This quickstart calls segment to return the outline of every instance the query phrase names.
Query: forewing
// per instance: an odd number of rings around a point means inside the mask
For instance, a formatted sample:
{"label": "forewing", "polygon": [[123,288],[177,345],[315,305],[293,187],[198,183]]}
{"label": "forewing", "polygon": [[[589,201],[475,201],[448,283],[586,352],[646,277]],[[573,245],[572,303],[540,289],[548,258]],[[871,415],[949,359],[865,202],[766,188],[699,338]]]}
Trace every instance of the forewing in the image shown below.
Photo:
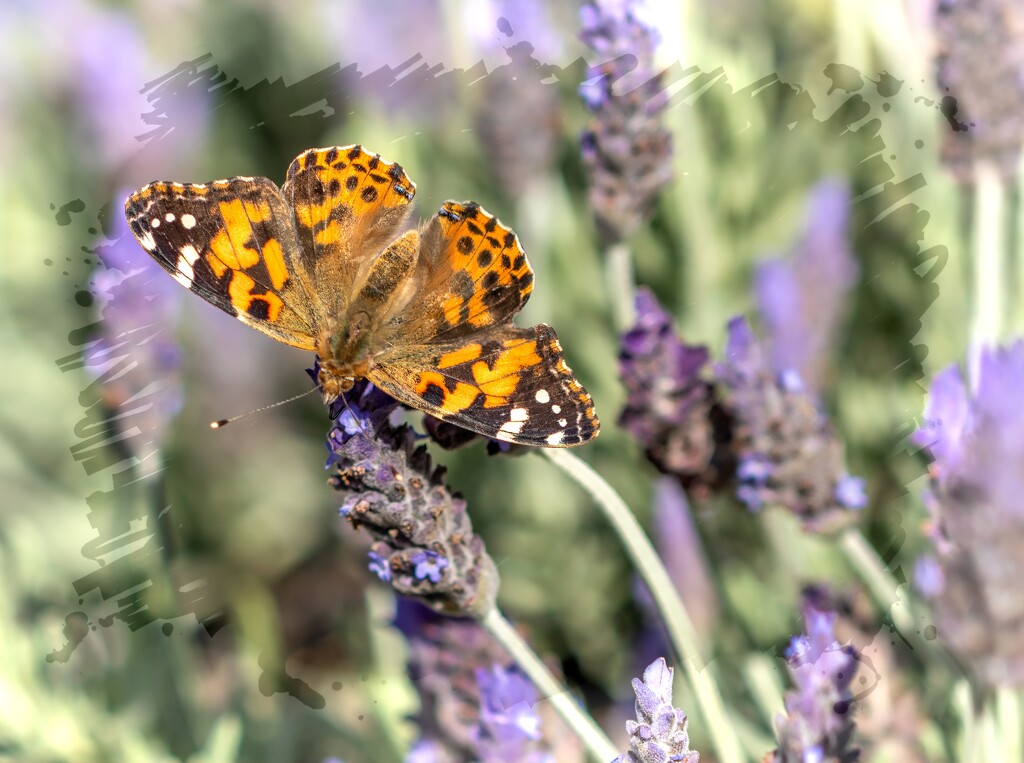
{"label": "forewing", "polygon": [[415,186],[398,163],[390,163],[356,145],[352,146],[311,149],[299,155],[290,165],[282,194],[293,208],[298,238],[303,252],[303,269],[309,273],[317,291],[330,300],[330,313],[341,315],[360,289],[371,262],[379,252],[395,239],[408,215],[415,192]]}
{"label": "forewing", "polygon": [[445,420],[488,437],[524,445],[559,447],[581,444],[596,436],[600,427],[591,398],[566,363],[554,330],[545,324],[523,329],[508,324],[480,330],[471,340],[451,343],[401,346],[373,359],[367,377],[376,385],[396,399]]}
{"label": "forewing", "polygon": [[301,253],[290,211],[275,184],[265,177],[238,177],[204,184],[154,182],[133,193],[126,201],[125,210],[129,226],[144,249],[178,282],[222,310],[279,341],[305,349],[315,349],[315,328],[321,309],[296,267]]}
{"label": "forewing", "polygon": [[416,297],[396,317],[394,331],[410,343],[449,343],[487,328],[507,323],[525,305],[533,286],[533,273],[516,235],[476,203],[447,201],[421,232],[420,252],[415,273]]}

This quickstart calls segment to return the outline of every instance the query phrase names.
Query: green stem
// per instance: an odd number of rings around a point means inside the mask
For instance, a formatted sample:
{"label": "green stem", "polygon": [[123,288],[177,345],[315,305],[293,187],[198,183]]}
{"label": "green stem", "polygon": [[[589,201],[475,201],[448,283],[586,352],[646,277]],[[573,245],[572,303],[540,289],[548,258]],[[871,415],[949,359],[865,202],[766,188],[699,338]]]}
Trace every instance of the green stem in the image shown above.
{"label": "green stem", "polygon": [[707,730],[722,763],[742,763],[744,757],[733,726],[727,719],[711,666],[705,664],[700,652],[696,631],[676,589],[655,550],[631,511],[615,490],[590,466],[565,449],[542,449],[543,454],[593,496],[616,531],[635,567],[649,589],[663,620],[671,641],[685,670],[696,700],[701,708]]}
{"label": "green stem", "polygon": [[974,277],[973,314],[970,351],[972,385],[977,379],[977,362],[982,346],[998,342],[1005,318],[1003,295],[1007,287],[1007,271],[1005,237],[1005,188],[998,169],[992,162],[982,160],[975,164],[974,211],[972,220]]}
{"label": "green stem", "polygon": [[618,331],[623,332],[635,323],[635,281],[630,247],[624,241],[609,247],[605,253],[607,265],[605,271],[608,282],[607,286],[612,305],[613,318]]}
{"label": "green stem", "polygon": [[549,701],[563,720],[577,735],[595,759],[607,763],[619,755],[618,750],[590,716],[583,711],[530,647],[509,622],[497,609],[493,609],[482,619],[481,623],[509,654],[530,679],[544,698]]}

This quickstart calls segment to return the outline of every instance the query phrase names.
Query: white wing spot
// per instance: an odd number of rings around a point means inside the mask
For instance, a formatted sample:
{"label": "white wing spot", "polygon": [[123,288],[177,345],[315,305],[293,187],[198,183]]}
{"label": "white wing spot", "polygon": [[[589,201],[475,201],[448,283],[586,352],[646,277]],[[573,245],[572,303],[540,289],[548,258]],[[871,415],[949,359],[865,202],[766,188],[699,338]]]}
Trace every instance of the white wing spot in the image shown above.
{"label": "white wing spot", "polygon": [[524,421],[507,421],[500,428],[499,433],[504,432],[515,434],[519,434],[524,424]]}
{"label": "white wing spot", "polygon": [[185,229],[189,229],[193,228],[196,224],[196,220],[194,216],[190,214],[184,214],[181,218],[181,223]]}
{"label": "white wing spot", "polygon": [[172,274],[172,277],[181,284],[187,288],[191,288],[194,275],[193,267],[182,259],[179,259],[177,266],[178,272]]}
{"label": "white wing spot", "polygon": [[563,428],[567,426],[567,420],[563,418],[558,420],[559,427],[563,427]]}
{"label": "white wing spot", "polygon": [[524,422],[528,420],[529,416],[527,409],[523,408],[513,408],[510,412],[510,421],[515,422]]}
{"label": "white wing spot", "polygon": [[555,404],[551,406],[552,413],[559,414],[562,410],[560,405]]}
{"label": "white wing spot", "polygon": [[168,212],[165,216],[165,220],[168,222],[173,222],[175,219],[175,215],[172,213]]}
{"label": "white wing spot", "polygon": [[559,431],[560,432],[555,432],[546,438],[546,443],[550,446],[557,446],[561,444],[564,436],[563,432]]}
{"label": "white wing spot", "polygon": [[236,179],[246,182],[250,182],[254,180],[254,177],[250,176],[240,176]]}
{"label": "white wing spot", "polygon": [[152,228],[158,228],[160,224],[160,220],[156,218],[152,218],[150,222]]}
{"label": "white wing spot", "polygon": [[[195,247],[191,244],[185,244],[179,250],[182,258],[187,264],[191,271],[191,267],[199,257],[199,254]],[[181,263],[179,260],[179,269],[181,269]]]}
{"label": "white wing spot", "polygon": [[140,239],[140,242],[144,248],[148,251],[154,251],[156,248],[156,243],[152,233],[147,231]]}
{"label": "white wing spot", "polygon": [[538,403],[545,404],[550,401],[550,396],[546,389],[539,389],[535,394],[535,398]]}

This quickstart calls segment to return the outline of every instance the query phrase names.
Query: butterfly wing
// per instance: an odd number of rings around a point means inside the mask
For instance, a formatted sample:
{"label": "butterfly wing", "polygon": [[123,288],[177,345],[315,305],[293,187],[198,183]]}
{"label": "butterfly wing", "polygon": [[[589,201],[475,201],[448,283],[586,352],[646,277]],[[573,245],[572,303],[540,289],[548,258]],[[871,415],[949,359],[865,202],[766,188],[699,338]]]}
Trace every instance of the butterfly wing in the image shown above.
{"label": "butterfly wing", "polygon": [[344,315],[354,296],[359,293],[373,260],[398,234],[410,211],[416,187],[398,163],[390,163],[357,145],[352,146],[311,149],[299,155],[290,165],[282,194],[294,210],[296,229],[303,257],[302,267],[310,276],[316,290],[328,303],[328,313],[337,316]]}
{"label": "butterfly wing", "polygon": [[126,201],[125,210],[129,226],[142,247],[178,282],[222,310],[279,341],[308,350],[315,350],[315,327],[322,311],[299,266],[301,251],[290,211],[274,182],[262,177],[238,177],[204,184],[154,182],[133,193]]}
{"label": "butterfly wing", "polygon": [[367,377],[392,397],[446,421],[495,439],[532,446],[570,446],[587,442],[598,434],[599,424],[591,398],[565,362],[564,354],[552,327],[542,324],[526,329],[507,324],[478,330],[472,337],[454,342],[397,346],[373,359]]}
{"label": "butterfly wing", "polygon": [[533,273],[516,235],[476,203],[447,201],[421,232],[420,252],[414,276],[416,299],[403,308],[398,327],[404,341],[415,344],[419,342],[444,343],[471,336],[482,329],[507,323],[525,304],[533,287]]}

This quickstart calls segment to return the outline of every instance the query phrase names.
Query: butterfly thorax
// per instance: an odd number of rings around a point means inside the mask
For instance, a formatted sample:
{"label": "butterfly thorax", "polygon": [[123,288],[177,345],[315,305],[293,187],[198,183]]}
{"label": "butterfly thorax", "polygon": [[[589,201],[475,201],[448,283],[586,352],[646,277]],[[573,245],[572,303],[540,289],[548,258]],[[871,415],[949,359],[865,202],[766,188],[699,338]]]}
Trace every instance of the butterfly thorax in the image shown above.
{"label": "butterfly thorax", "polygon": [[356,380],[365,376],[369,368],[372,325],[369,315],[365,312],[359,312],[345,320],[329,322],[319,334],[317,348],[320,364],[318,380],[325,404],[329,404],[353,387]]}

